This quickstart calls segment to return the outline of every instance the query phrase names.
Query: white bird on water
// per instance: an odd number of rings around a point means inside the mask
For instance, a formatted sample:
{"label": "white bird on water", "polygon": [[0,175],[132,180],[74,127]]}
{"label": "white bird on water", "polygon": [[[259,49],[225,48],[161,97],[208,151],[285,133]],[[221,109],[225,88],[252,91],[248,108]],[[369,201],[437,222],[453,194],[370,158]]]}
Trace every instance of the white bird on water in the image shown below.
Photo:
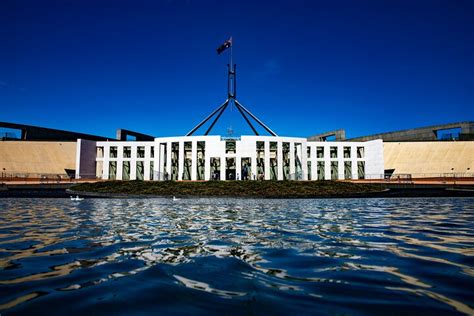
{"label": "white bird on water", "polygon": [[85,199],[83,198],[81,198],[77,195],[76,197],[70,196],[70,199],[73,201],[81,201]]}
{"label": "white bird on water", "polygon": [[179,201],[180,199],[175,197],[174,195],[173,197],[173,201]]}

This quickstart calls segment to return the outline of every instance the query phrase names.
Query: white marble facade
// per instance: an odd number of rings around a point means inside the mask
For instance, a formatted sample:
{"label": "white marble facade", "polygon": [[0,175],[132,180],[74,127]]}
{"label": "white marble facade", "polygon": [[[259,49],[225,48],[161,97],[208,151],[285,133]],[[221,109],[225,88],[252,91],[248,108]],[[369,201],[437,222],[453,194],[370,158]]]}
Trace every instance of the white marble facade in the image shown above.
{"label": "white marble facade", "polygon": [[[238,139],[227,139],[220,136],[184,136],[178,137],[155,138],[152,142],[128,141],[78,141],[76,171],[76,177],[91,177],[90,170],[88,174],[81,171],[81,165],[88,161],[96,164],[96,173],[94,177],[105,179],[130,180],[198,180],[227,179],[304,180],[378,178],[382,177],[384,172],[383,151],[383,140],[360,142],[317,142],[309,141],[305,138],[262,136],[243,136]],[[95,143],[96,151],[95,155],[89,150],[81,152],[81,147],[87,145],[89,149]],[[215,162],[220,162],[217,169]]]}

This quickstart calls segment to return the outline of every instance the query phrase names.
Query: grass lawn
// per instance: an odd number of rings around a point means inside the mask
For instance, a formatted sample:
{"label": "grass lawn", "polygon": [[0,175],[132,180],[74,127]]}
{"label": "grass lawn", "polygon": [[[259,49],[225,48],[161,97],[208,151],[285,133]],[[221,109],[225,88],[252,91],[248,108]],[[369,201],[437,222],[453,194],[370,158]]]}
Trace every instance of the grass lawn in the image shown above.
{"label": "grass lawn", "polygon": [[79,192],[107,193],[112,194],[146,195],[161,196],[220,196],[243,197],[284,198],[287,197],[321,197],[362,195],[382,191],[381,185],[355,183],[334,181],[218,181],[196,182],[166,181],[107,181],[103,182],[77,184],[70,189]]}

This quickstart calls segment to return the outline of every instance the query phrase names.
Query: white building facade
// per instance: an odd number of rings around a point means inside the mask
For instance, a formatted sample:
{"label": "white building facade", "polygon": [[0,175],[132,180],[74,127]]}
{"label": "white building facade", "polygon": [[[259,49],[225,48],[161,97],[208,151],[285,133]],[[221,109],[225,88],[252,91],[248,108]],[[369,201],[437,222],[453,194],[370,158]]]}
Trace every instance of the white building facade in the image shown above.
{"label": "white building facade", "polygon": [[106,180],[149,180],[153,181],[174,180],[206,181],[211,180],[331,180],[354,179],[371,179],[384,177],[383,140],[376,140],[364,142],[315,142],[302,138],[271,136],[242,136],[238,138],[227,138],[219,136],[184,136],[176,137],[157,138],[153,141],[144,142],[136,141],[104,141],[98,142],[82,140],[77,141],[76,178],[98,178]]}

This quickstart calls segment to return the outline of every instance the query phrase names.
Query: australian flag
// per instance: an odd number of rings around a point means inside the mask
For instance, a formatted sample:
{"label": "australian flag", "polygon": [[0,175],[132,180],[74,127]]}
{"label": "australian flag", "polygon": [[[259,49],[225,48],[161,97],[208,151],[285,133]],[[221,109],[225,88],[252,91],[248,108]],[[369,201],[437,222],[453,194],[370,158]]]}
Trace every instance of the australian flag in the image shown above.
{"label": "australian flag", "polygon": [[216,49],[218,55],[219,54],[220,54],[228,48],[232,46],[232,37],[231,37],[227,40],[221,45]]}

